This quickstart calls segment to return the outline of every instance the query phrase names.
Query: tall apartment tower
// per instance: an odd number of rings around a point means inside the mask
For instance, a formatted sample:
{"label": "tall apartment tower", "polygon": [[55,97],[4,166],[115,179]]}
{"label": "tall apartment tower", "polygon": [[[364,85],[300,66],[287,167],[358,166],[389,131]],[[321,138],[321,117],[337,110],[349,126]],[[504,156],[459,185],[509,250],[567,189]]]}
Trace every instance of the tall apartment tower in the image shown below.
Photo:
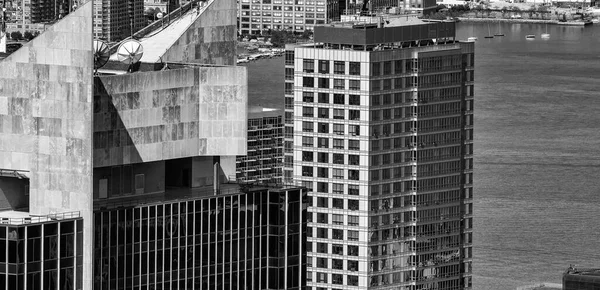
{"label": "tall apartment tower", "polygon": [[94,38],[106,40],[110,42],[119,41],[133,34],[145,26],[147,22],[144,12],[144,0],[97,0],[94,4]]}
{"label": "tall apartment tower", "polygon": [[286,149],[293,148],[292,172],[294,181],[312,190],[312,203],[309,209],[307,286],[315,289],[471,289],[472,237],[472,189],[474,44],[455,41],[455,22],[424,22],[404,17],[374,18],[371,23],[337,23],[315,27],[314,44],[288,48],[286,56],[286,108],[293,105],[293,112],[287,112],[286,124],[293,125],[293,142],[287,142]]}

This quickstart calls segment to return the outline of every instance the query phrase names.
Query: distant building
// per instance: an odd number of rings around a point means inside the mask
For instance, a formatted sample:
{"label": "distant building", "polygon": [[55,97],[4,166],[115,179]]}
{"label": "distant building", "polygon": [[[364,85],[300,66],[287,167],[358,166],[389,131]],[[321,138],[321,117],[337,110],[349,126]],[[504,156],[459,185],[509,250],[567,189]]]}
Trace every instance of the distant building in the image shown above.
{"label": "distant building", "polygon": [[578,269],[571,266],[564,272],[562,280],[563,282],[563,290],[596,290],[600,289],[600,268],[592,268]]}
{"label": "distant building", "polygon": [[238,30],[240,34],[244,35],[249,34],[261,34],[271,30],[284,30],[298,32],[302,32],[306,30],[312,30],[314,25],[323,24],[336,15],[339,18],[338,8],[339,4],[338,0],[269,0],[261,2],[246,0],[238,0],[239,25]]}
{"label": "distant building", "polygon": [[147,19],[144,13],[144,4],[143,0],[96,0],[94,3],[94,38],[101,39],[111,42],[119,41],[128,37],[142,28],[147,25]]}
{"label": "distant building", "polygon": [[[315,26],[314,44],[287,46],[285,58],[285,122],[293,133],[292,143],[286,136],[286,177],[311,190],[312,203],[309,208],[307,287],[333,289],[472,289],[473,167],[474,44],[455,40],[455,22],[424,22],[414,17],[389,15],[380,17],[361,17],[355,21]],[[288,150],[293,152],[288,160]]]}
{"label": "distant building", "polygon": [[236,172],[237,179],[245,182],[254,183],[276,183],[280,184],[284,181],[282,172],[283,164],[284,128],[283,117],[280,110],[267,112],[250,113],[248,123],[248,140],[247,155],[237,157]]}

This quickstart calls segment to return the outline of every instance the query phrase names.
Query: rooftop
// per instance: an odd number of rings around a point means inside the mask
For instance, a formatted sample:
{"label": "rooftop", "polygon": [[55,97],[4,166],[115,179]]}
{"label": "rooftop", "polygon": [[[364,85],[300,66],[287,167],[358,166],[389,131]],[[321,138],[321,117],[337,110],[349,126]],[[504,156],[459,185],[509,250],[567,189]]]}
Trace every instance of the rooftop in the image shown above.
{"label": "rooftop", "polygon": [[386,15],[368,16],[349,16],[342,18],[345,21],[316,26],[314,29],[314,41],[317,43],[324,43],[344,45],[365,46],[372,46],[381,44],[415,42],[416,41],[427,41],[436,39],[445,40],[454,40],[456,27],[455,22],[450,21],[426,22],[412,15],[404,15],[384,14]]}
{"label": "rooftop", "polygon": [[80,216],[80,212],[68,212],[49,215],[42,216],[38,216],[32,215],[29,212],[23,211],[7,210],[5,211],[0,211],[0,224],[19,225],[36,223],[40,223],[59,220],[79,218]]}

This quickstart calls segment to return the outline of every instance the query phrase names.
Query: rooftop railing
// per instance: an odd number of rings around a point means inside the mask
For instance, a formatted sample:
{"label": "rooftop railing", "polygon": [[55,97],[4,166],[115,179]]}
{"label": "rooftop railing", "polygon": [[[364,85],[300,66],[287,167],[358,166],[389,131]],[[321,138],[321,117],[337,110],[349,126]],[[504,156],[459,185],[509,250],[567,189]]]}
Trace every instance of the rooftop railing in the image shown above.
{"label": "rooftop railing", "polygon": [[0,217],[0,224],[16,225],[20,225],[37,223],[41,223],[61,220],[72,219],[80,218],[80,211],[75,211],[71,212],[59,213],[42,216],[17,217],[13,218],[9,217]]}

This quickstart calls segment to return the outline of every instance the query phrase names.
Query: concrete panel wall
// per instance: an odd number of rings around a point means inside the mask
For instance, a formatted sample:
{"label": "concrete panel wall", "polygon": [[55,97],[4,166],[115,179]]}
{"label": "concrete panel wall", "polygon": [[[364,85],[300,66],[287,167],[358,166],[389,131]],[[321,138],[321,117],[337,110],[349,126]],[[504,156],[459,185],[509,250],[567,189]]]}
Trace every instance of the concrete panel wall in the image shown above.
{"label": "concrete panel wall", "polygon": [[208,68],[191,68],[129,74],[96,78],[94,94],[94,167],[101,167],[200,156],[233,155],[243,155],[246,151],[247,84],[246,69],[242,67],[220,67]]}
{"label": "concrete panel wall", "polygon": [[168,62],[185,62],[224,65],[235,65],[237,58],[237,28],[236,1],[230,0],[214,0],[206,9],[202,14],[178,40],[165,53],[161,60]]}
{"label": "concrete panel wall", "polygon": [[84,220],[84,274],[83,289],[91,289],[91,278],[92,196],[92,161],[91,157],[92,119],[92,5],[89,1],[54,25],[0,63],[0,168],[28,171],[30,182],[30,213],[40,215],[62,212],[79,211]]}

